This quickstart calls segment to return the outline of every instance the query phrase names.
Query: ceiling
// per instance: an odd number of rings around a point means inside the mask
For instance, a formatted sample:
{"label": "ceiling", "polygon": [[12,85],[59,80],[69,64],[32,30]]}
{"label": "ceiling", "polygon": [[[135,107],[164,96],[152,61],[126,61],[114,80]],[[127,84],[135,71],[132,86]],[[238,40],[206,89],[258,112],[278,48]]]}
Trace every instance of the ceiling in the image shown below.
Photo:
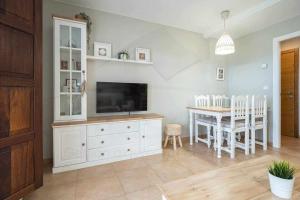
{"label": "ceiling", "polygon": [[223,31],[223,23],[220,17],[220,12],[227,9],[231,11],[231,15],[227,22],[228,30],[233,37],[237,38],[265,28],[269,26],[286,20],[294,17],[300,14],[300,0],[56,0],[65,3],[103,11],[146,21],[174,27],[203,34],[206,37],[218,37]]}

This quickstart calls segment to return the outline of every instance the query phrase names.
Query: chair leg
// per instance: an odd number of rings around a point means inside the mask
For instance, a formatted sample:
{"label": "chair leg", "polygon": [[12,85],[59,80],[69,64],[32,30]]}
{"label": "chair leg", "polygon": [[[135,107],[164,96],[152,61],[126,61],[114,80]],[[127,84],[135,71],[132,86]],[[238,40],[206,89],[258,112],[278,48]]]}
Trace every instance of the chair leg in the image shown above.
{"label": "chair leg", "polygon": [[245,155],[249,155],[249,148],[250,150],[249,141],[249,131],[248,127],[245,131]]}
{"label": "chair leg", "polygon": [[207,145],[209,149],[211,144],[210,131],[211,127],[209,126],[205,127],[207,128]]}
{"label": "chair leg", "polygon": [[173,149],[176,150],[176,136],[173,136]]}
{"label": "chair leg", "polygon": [[267,125],[264,121],[263,134],[263,150],[267,150],[267,139],[268,141],[267,134]]}
{"label": "chair leg", "polygon": [[255,140],[256,142],[255,133],[255,129],[253,126],[251,129],[251,153],[254,154],[255,154]]}
{"label": "chair leg", "polygon": [[216,128],[214,125],[213,130],[214,144],[214,149],[216,152],[217,146],[217,135]]}
{"label": "chair leg", "polygon": [[195,129],[195,143],[198,143],[199,131],[199,126],[200,125],[196,124]]}
{"label": "chair leg", "polygon": [[230,141],[231,139],[230,144],[230,156],[232,159],[235,158],[235,147],[236,133],[234,132],[232,132],[227,134],[230,134]]}
{"label": "chair leg", "polygon": [[164,148],[166,148],[168,143],[169,138],[168,134],[165,139],[164,146]]}
{"label": "chair leg", "polygon": [[178,139],[180,147],[184,146],[182,144],[181,136],[178,136]]}

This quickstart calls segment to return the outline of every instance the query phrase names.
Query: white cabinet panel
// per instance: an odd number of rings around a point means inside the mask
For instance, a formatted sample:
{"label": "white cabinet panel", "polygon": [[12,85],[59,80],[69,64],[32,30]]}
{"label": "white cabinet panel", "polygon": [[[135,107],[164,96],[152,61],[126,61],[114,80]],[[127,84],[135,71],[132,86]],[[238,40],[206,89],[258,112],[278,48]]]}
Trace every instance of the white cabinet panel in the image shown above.
{"label": "white cabinet panel", "polygon": [[142,122],[143,126],[141,133],[141,150],[144,151],[148,151],[157,150],[161,149],[162,143],[162,121],[160,120],[146,120]]}
{"label": "white cabinet panel", "polygon": [[74,126],[59,128],[54,128],[54,165],[55,167],[60,166],[70,165],[85,162],[86,160],[86,126],[82,125],[84,126]]}

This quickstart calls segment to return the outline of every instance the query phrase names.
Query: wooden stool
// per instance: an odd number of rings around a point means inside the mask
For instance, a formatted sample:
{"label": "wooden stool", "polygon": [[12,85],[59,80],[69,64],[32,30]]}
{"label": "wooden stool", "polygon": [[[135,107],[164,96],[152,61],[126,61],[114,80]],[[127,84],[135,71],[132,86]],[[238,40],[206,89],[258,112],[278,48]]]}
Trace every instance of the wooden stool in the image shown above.
{"label": "wooden stool", "polygon": [[169,138],[169,137],[173,137],[170,139],[173,139],[173,149],[176,150],[176,137],[178,137],[178,142],[179,140],[180,147],[182,147],[181,134],[181,130],[182,126],[178,124],[167,124],[165,128],[165,134],[166,136],[164,144],[164,148],[166,148]]}

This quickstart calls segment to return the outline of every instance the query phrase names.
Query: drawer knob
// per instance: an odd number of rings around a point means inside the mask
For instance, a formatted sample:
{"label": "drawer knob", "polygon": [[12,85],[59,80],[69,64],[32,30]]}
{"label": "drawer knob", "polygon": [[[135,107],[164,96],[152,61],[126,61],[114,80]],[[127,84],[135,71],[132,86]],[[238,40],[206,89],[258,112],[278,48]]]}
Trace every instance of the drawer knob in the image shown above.
{"label": "drawer knob", "polygon": [[104,156],[104,153],[101,153],[101,156]]}
{"label": "drawer knob", "polygon": [[104,144],[104,141],[101,141],[101,144]]}
{"label": "drawer knob", "polygon": [[130,140],[130,137],[128,137],[127,140]]}
{"label": "drawer knob", "polygon": [[144,134],[142,137],[143,138],[145,138]]}
{"label": "drawer knob", "polygon": [[83,148],[85,145],[85,143],[82,143]]}
{"label": "drawer knob", "polygon": [[102,127],[101,131],[103,132],[104,130]]}
{"label": "drawer knob", "polygon": [[127,151],[130,151],[130,149],[127,149]]}
{"label": "drawer knob", "polygon": [[129,129],[132,127],[128,126],[126,127]]}

